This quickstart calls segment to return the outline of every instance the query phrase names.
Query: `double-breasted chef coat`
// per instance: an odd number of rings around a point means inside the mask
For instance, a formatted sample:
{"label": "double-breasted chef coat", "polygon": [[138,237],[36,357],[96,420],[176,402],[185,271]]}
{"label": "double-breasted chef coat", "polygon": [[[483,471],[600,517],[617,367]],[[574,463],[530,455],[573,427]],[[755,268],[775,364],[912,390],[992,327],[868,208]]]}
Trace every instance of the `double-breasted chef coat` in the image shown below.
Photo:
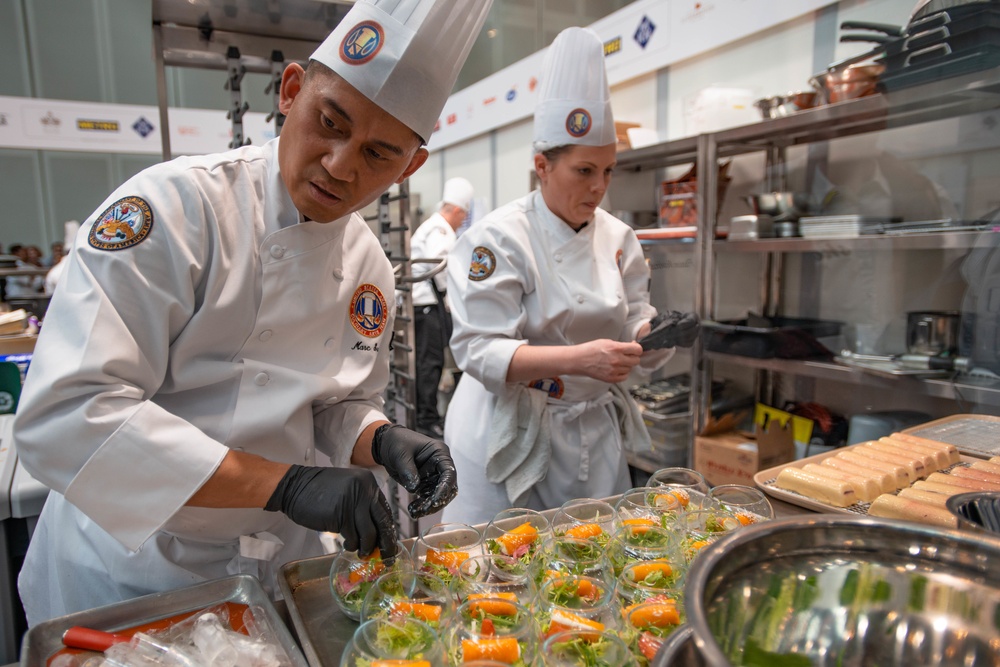
{"label": "double-breasted chef coat", "polygon": [[[411,256],[415,258],[428,259],[445,258],[456,242],[456,232],[438,211],[424,221],[416,230],[411,239]],[[412,296],[414,306],[436,305],[437,299],[429,280],[413,283]],[[413,264],[413,274],[415,278],[429,272],[435,265],[429,263]],[[446,275],[442,273],[432,278],[436,283],[440,292],[444,293],[447,288]]]}
{"label": "double-breasted chef coat", "polygon": [[393,272],[378,241],[358,214],[325,224],[302,220],[282,183],[276,139],[260,147],[249,146],[219,155],[183,158],[149,168],[122,185],[82,227],[64,277],[50,305],[15,420],[17,453],[29,472],[52,489],[28,550],[18,586],[30,623],[87,608],[241,572],[256,574],[268,586],[284,562],[323,553],[316,533],[292,523],[284,514],[256,509],[211,509],[184,506],[232,448],[284,463],[348,465],[355,439],[370,424],[383,418],[381,393],[386,385],[393,312]]}
{"label": "double-breasted chef coat", "polygon": [[[520,345],[553,346],[573,345],[604,338],[623,342],[634,341],[638,330],[657,312],[648,302],[649,271],[633,229],[600,208],[578,233],[548,209],[539,190],[498,209],[464,232],[448,257],[448,286],[454,324],[451,346],[457,366],[464,371],[446,414],[445,437],[455,459],[460,485],[458,497],[444,510],[444,520],[474,524],[488,521],[500,510],[513,506],[503,485],[486,480],[485,459],[497,396],[504,391],[510,359]],[[616,411],[611,403],[610,384],[584,376],[564,376],[538,379],[526,384],[548,392],[547,411],[552,450],[546,476],[519,505],[540,510],[556,507],[573,498],[609,496],[626,491],[631,485]],[[666,362],[673,350],[644,354],[641,366],[650,371]]]}

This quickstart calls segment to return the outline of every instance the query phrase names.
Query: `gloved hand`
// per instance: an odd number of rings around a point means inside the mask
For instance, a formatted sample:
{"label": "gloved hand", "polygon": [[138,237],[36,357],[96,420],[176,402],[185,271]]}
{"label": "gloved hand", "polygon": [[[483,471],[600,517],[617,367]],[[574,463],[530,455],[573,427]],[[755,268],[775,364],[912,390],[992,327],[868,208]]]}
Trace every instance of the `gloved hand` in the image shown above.
{"label": "gloved hand", "polygon": [[376,429],[372,443],[372,455],[375,461],[384,467],[391,477],[416,496],[407,508],[411,517],[418,518],[437,511],[449,503],[458,494],[457,473],[448,448],[444,443],[396,424],[385,424]]}
{"label": "gloved hand", "polygon": [[281,511],[297,524],[318,531],[339,532],[343,538],[345,550],[358,551],[361,556],[369,556],[377,545],[384,560],[395,558],[397,549],[397,534],[391,510],[373,474],[367,470],[350,468],[312,467],[292,465],[280,481],[264,508],[268,511]]}
{"label": "gloved hand", "polygon": [[691,347],[697,339],[700,326],[697,315],[693,313],[684,313],[677,311],[666,311],[654,317],[650,322],[650,333],[638,341],[645,351],[667,348],[676,346]]}

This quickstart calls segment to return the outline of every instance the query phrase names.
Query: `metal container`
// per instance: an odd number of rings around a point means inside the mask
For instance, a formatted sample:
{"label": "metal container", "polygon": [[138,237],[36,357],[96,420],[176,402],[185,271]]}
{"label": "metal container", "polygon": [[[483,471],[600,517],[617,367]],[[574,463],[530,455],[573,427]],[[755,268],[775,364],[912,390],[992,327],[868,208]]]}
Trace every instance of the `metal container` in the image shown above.
{"label": "metal container", "polygon": [[959,334],[961,322],[961,313],[957,311],[916,311],[907,313],[907,353],[934,356],[944,354],[957,355],[959,346]]}
{"label": "metal container", "polygon": [[728,237],[729,241],[748,240],[756,240],[762,238],[774,238],[774,225],[773,218],[766,214],[752,214],[733,217],[730,222]]}
{"label": "metal container", "polygon": [[987,534],[1000,538],[1000,492],[970,492],[950,496],[946,502],[947,509],[958,519],[958,529]]}
{"label": "metal container", "polygon": [[747,196],[746,200],[751,206],[755,214],[759,215],[764,214],[772,217],[774,222],[794,221],[810,212],[810,204],[808,195],[804,193],[782,192],[768,192]]}
{"label": "metal container", "polygon": [[679,627],[666,639],[650,664],[650,667],[704,667],[706,664],[695,644],[692,628],[685,624]]}
{"label": "metal container", "polygon": [[756,664],[779,664],[781,659],[817,666],[848,665],[1000,665],[1000,575],[1000,540],[967,532],[939,529],[914,523],[830,514],[773,521],[746,527],[706,547],[692,563],[685,589],[686,613],[699,651],[707,665],[726,667],[756,652]]}

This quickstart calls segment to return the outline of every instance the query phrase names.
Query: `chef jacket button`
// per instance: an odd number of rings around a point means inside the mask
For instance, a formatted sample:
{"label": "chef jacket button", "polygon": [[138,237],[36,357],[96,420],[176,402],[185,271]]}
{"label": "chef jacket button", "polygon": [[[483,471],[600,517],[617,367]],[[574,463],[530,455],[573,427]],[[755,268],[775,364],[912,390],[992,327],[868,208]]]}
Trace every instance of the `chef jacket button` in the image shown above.
{"label": "chef jacket button", "polygon": [[552,256],[557,262],[561,262],[562,260],[562,254],[560,253],[556,253]]}
{"label": "chef jacket button", "polygon": [[325,341],[324,346],[325,348],[330,349],[334,347],[335,343],[335,339],[333,338],[329,338]]}
{"label": "chef jacket button", "polygon": [[616,295],[617,299],[621,300],[622,299],[622,295],[621,292],[616,292]]}
{"label": "chef jacket button", "polygon": [[259,335],[259,340],[262,342],[266,342],[272,338],[273,332],[270,330],[263,330]]}
{"label": "chef jacket button", "polygon": [[577,298],[578,303],[584,303],[585,299],[586,298],[582,295],[578,295]]}
{"label": "chef jacket button", "polygon": [[333,273],[333,277],[338,281],[342,281],[344,277],[344,274],[343,270],[339,269],[334,269]]}
{"label": "chef jacket button", "polygon": [[273,258],[278,259],[282,258],[285,252],[285,250],[282,246],[278,245],[272,245],[270,249],[270,253]]}
{"label": "chef jacket button", "polygon": [[269,381],[269,377],[267,373],[262,372],[255,375],[254,381],[258,386],[262,386],[266,385]]}

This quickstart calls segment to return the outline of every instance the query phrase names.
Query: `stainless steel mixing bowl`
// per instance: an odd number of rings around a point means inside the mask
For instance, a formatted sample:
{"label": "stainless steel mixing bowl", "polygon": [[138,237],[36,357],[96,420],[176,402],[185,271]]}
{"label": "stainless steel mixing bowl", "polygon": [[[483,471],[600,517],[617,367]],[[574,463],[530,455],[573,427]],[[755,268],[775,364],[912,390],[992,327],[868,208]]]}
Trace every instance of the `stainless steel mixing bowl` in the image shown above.
{"label": "stainless steel mixing bowl", "polygon": [[707,547],[692,564],[685,590],[686,613],[699,652],[708,665],[723,667],[733,664],[758,665],[875,666],[1000,665],[1000,540],[974,533],[932,528],[912,523],[830,514],[760,523],[737,531]]}

